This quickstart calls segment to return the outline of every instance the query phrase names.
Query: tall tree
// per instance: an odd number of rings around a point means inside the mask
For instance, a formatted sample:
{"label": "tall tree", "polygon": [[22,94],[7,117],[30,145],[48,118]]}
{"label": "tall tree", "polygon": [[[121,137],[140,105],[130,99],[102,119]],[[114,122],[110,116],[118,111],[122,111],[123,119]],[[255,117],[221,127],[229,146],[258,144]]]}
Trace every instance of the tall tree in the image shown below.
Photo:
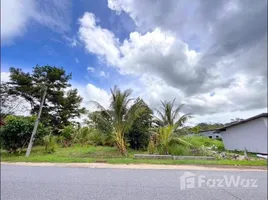
{"label": "tall tree", "polygon": [[145,109],[141,102],[140,101],[136,102],[131,106],[130,107],[130,102],[133,100],[129,98],[132,92],[133,91],[129,90],[121,91],[116,85],[111,91],[111,101],[109,110],[106,109],[101,105],[97,102],[92,102],[103,112],[104,112],[107,117],[108,118],[103,118],[104,121],[107,121],[107,123],[111,122],[113,131],[112,132],[114,136],[116,144],[121,154],[126,156],[127,155],[125,135],[129,131],[133,124],[136,119],[143,113]]}
{"label": "tall tree", "polygon": [[34,67],[32,73],[25,72],[21,69],[10,67],[10,82],[7,83],[10,87],[9,94],[19,96],[23,98],[31,104],[31,114],[35,114],[38,112],[41,98],[43,93],[44,87],[47,87],[47,93],[42,113],[41,121],[45,124],[53,126],[54,130],[57,131],[65,126],[70,124],[70,119],[78,117],[85,112],[85,109],[80,107],[83,98],[79,96],[76,89],[71,89],[66,92],[67,88],[72,85],[68,82],[71,78],[71,74],[66,74],[65,70],[61,68],[49,66],[38,66]]}

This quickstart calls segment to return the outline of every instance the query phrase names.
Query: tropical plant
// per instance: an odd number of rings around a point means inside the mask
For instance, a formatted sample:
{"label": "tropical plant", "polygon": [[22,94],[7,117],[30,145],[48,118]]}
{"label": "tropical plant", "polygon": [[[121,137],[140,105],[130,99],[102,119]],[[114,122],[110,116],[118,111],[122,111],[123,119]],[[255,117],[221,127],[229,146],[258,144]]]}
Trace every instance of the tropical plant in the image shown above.
{"label": "tropical plant", "polygon": [[126,135],[127,142],[129,143],[129,147],[133,149],[146,149],[147,146],[149,141],[150,136],[149,131],[152,121],[152,116],[153,112],[152,111],[149,107],[142,99],[139,98],[135,101],[137,102],[141,102],[145,109],[143,113],[134,121],[132,126]]}
{"label": "tropical plant", "polygon": [[155,144],[153,140],[150,140],[148,146],[148,150],[149,154],[154,154],[155,152]]}
{"label": "tropical plant", "polygon": [[169,147],[173,145],[177,145],[184,144],[182,145],[192,146],[191,144],[184,140],[178,137],[174,134],[174,130],[175,130],[173,126],[169,125],[168,126],[160,127],[157,129],[158,137],[158,148],[160,152],[161,153],[166,155],[169,154]]}
{"label": "tropical plant", "polygon": [[74,140],[73,138],[74,142],[76,142],[82,145],[83,146],[88,144],[89,140],[89,136],[92,131],[92,129],[88,127],[83,127],[79,129],[76,134]]}
{"label": "tropical plant", "polygon": [[200,127],[198,126],[196,126],[192,128],[191,127],[191,131],[195,134],[199,134],[200,132]]}
{"label": "tropical plant", "polygon": [[182,104],[176,108],[174,108],[175,99],[171,102],[165,102],[161,101],[162,106],[161,107],[160,109],[156,109],[156,118],[155,122],[157,127],[160,127],[169,126],[173,128],[172,132],[178,132],[179,130],[187,120],[191,117],[189,113],[181,115],[180,114],[182,107],[183,109],[184,104]]}
{"label": "tropical plant", "polygon": [[70,126],[65,126],[64,128],[59,130],[60,134],[60,137],[59,137],[63,146],[64,147],[68,147],[72,145],[76,136],[77,132],[76,126],[75,128],[73,125],[68,125]]}
{"label": "tropical plant", "polygon": [[43,137],[43,141],[45,146],[45,152],[48,153],[54,153],[56,148],[57,144],[58,137],[56,136],[54,136],[50,134],[48,135],[47,135]]}
{"label": "tropical plant", "polygon": [[127,156],[127,154],[125,134],[129,131],[133,124],[136,119],[143,113],[145,109],[141,102],[139,101],[135,102],[131,107],[130,104],[133,99],[129,98],[132,92],[132,90],[128,89],[129,90],[121,91],[116,85],[111,91],[111,100],[110,107],[108,110],[98,103],[99,102],[92,101],[99,109],[107,115],[107,117],[101,119],[105,122],[113,124],[112,125],[112,133],[114,137],[115,142],[118,149],[121,154]]}

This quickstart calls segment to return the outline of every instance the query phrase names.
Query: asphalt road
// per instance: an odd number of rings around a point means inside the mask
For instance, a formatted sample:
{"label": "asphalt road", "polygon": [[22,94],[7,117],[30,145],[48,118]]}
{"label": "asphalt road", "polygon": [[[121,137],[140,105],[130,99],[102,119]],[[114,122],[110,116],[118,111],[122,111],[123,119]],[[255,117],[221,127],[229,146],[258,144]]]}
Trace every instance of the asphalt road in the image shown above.
{"label": "asphalt road", "polygon": [[[19,166],[3,164],[1,167],[1,200],[60,200],[64,199],[69,200],[92,200],[151,200],[176,200],[180,199],[195,200],[201,199],[212,200],[222,199],[223,200],[243,199],[254,200],[263,200],[267,199],[267,171],[246,172],[234,171],[187,171],[191,173],[192,178],[186,179],[186,183],[181,177],[186,172],[185,170],[160,170],[138,169],[106,169],[59,167],[41,167]],[[230,184],[231,175],[239,185]]]}

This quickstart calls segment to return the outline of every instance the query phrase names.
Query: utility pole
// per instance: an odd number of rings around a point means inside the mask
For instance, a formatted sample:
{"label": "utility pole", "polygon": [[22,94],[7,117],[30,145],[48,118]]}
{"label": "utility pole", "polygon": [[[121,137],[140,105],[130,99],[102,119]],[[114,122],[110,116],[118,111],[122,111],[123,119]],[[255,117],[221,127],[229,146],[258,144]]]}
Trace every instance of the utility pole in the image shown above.
{"label": "utility pole", "polygon": [[45,87],[42,99],[40,104],[39,113],[38,111],[38,116],[35,122],[34,127],[30,140],[27,150],[26,155],[24,156],[28,157],[30,155],[33,144],[34,138],[35,135],[38,127],[38,125],[40,118],[42,110],[42,109],[44,102],[47,90],[47,87]]}

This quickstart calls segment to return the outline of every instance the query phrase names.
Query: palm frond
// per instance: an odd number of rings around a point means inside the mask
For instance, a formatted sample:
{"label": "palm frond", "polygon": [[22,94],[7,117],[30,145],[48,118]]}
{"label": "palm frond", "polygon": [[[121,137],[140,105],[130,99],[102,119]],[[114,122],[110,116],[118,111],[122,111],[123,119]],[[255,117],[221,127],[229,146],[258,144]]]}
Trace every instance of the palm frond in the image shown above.
{"label": "palm frond", "polygon": [[178,106],[172,113],[172,117],[174,121],[175,121],[183,107],[184,107],[184,104],[182,104]]}
{"label": "palm frond", "polygon": [[185,114],[178,119],[175,123],[174,126],[174,130],[176,130],[180,127],[190,118],[191,118],[191,114],[190,113],[186,113],[188,114]]}

